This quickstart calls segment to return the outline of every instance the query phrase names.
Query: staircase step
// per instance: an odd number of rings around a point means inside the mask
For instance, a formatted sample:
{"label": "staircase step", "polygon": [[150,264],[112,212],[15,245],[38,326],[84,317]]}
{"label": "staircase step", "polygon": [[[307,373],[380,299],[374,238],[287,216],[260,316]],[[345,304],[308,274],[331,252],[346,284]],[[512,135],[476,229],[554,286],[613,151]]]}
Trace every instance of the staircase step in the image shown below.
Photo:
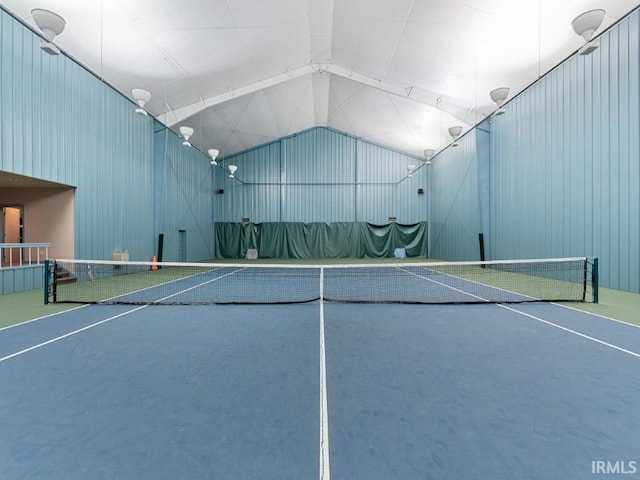
{"label": "staircase step", "polygon": [[62,284],[75,283],[78,279],[67,270],[65,269],[59,269],[59,268],[55,270],[56,284]]}
{"label": "staircase step", "polygon": [[59,277],[58,276],[56,281],[58,285],[63,284],[75,283],[78,279],[74,276],[68,275],[70,276],[65,276]]}

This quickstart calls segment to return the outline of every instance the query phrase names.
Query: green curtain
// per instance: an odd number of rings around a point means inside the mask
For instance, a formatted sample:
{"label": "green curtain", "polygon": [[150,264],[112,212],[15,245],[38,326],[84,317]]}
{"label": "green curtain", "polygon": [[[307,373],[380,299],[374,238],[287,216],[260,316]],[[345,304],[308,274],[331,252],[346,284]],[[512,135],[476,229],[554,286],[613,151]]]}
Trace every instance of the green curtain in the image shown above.
{"label": "green curtain", "polygon": [[426,238],[427,222],[421,222],[411,225],[392,223],[385,225],[378,225],[362,222],[310,223],[292,222],[272,222],[257,224],[224,222],[215,224],[216,247],[215,252],[216,258],[244,258],[248,249],[257,249],[261,258],[345,258],[349,257],[366,258],[392,257],[396,248],[405,248],[407,256],[411,257],[428,255]]}
{"label": "green curtain", "polygon": [[215,228],[215,254],[216,258],[244,258],[248,248],[256,248],[258,233],[257,225],[251,224],[233,223],[228,222],[224,223],[216,223]]}

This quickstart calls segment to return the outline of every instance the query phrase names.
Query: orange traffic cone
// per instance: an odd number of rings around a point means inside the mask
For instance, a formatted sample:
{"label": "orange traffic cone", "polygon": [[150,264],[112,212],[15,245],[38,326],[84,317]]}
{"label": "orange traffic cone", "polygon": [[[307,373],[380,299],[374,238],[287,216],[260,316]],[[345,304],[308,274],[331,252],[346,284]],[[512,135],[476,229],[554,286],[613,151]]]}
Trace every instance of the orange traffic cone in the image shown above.
{"label": "orange traffic cone", "polygon": [[155,254],[152,258],[151,270],[157,270],[158,268],[158,266],[156,262],[156,258]]}

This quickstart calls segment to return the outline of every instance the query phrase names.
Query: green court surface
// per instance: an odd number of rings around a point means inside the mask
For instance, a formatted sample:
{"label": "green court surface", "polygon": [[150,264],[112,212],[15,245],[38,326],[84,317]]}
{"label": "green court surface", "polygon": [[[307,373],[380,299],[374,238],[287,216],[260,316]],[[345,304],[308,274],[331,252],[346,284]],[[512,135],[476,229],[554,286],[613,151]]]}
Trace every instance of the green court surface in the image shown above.
{"label": "green court surface", "polygon": [[59,312],[77,308],[77,305],[61,304],[44,304],[43,290],[36,290],[12,294],[0,295],[0,328],[30,320]]}
{"label": "green court surface", "polygon": [[640,294],[638,294],[603,288],[599,288],[600,296],[598,304],[588,303],[570,303],[569,306],[580,310],[626,322],[633,324],[640,325]]}

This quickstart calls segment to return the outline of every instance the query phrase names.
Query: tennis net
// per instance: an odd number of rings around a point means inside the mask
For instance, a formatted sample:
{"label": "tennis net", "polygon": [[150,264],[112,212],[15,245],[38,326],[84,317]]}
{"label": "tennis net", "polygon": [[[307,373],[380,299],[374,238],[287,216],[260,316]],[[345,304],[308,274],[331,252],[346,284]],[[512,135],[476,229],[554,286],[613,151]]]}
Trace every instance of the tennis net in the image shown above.
{"label": "tennis net", "polygon": [[543,301],[560,301],[597,302],[597,259],[576,258],[473,262],[437,262],[370,264],[305,265],[254,263],[250,264],[100,261],[96,260],[59,260],[48,262],[46,268],[45,301],[59,303],[140,304],[278,304],[311,302],[319,300],[350,303],[513,303]]}

